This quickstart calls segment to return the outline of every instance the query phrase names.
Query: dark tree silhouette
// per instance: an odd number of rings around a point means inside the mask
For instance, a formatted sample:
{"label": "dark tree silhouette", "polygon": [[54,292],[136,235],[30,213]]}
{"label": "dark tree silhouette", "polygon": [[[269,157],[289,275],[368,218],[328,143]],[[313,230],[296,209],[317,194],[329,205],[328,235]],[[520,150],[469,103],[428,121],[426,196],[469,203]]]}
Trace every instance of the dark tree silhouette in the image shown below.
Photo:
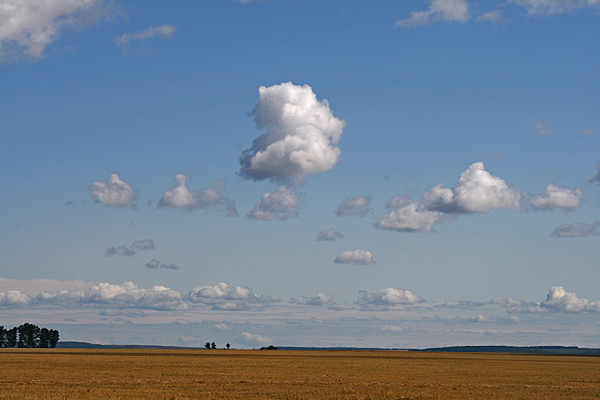
{"label": "dark tree silhouette", "polygon": [[38,326],[28,323],[26,323],[17,327],[7,330],[2,326],[0,326],[0,347],[13,348],[11,347],[28,348],[55,348],[59,340],[59,332],[53,329],[41,328],[41,330]]}
{"label": "dark tree silhouette", "polygon": [[206,349],[210,349],[211,348],[211,344],[210,342],[206,342],[204,346]]}
{"label": "dark tree silhouette", "polygon": [[33,348],[38,347],[40,336],[40,328],[32,324],[26,323],[18,327],[19,339],[18,343],[18,347]]}
{"label": "dark tree silhouette", "polygon": [[7,347],[11,348],[17,346],[18,340],[17,341],[18,333],[18,329],[19,328],[15,327],[5,332],[7,340],[6,338]]}
{"label": "dark tree silhouette", "polygon": [[4,328],[4,326],[0,326],[0,348],[4,348],[7,347],[7,343],[6,332],[7,332]]}
{"label": "dark tree silhouette", "polygon": [[43,348],[48,348],[49,346],[49,331],[46,327],[40,329],[40,337],[38,347]]}
{"label": "dark tree silhouette", "polygon": [[211,345],[211,349],[216,349],[217,348],[215,342],[212,342]]}
{"label": "dark tree silhouette", "polygon": [[229,349],[230,348],[230,344],[228,342],[226,345],[226,349]]}
{"label": "dark tree silhouette", "polygon": [[59,333],[57,330],[51,329],[48,332],[48,343],[50,348],[55,348],[59,340]]}

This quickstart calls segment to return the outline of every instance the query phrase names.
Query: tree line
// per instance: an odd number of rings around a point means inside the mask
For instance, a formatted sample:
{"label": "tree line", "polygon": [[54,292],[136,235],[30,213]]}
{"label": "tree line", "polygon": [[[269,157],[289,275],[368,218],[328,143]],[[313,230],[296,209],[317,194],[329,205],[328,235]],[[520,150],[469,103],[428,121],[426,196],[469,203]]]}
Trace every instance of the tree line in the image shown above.
{"label": "tree line", "polygon": [[6,330],[4,326],[0,326],[0,348],[11,348],[15,347],[22,348],[55,348],[59,340],[59,332],[53,329],[41,328],[35,325],[28,323]]}

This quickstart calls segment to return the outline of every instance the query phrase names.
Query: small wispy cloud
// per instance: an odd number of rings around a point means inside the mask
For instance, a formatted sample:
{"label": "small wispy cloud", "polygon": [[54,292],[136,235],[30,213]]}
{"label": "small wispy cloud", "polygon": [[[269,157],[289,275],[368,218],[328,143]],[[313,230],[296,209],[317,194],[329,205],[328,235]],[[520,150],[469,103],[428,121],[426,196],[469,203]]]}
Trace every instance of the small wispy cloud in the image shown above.
{"label": "small wispy cloud", "polygon": [[553,134],[554,132],[551,122],[548,122],[536,121],[534,125],[535,125],[535,129],[538,136],[548,136]]}
{"label": "small wispy cloud", "polygon": [[145,267],[151,269],[166,269],[175,270],[180,269],[180,267],[174,263],[170,264],[163,263],[159,260],[155,259],[151,260],[145,264]]}
{"label": "small wispy cloud", "polygon": [[395,26],[396,27],[412,28],[420,25],[424,25],[441,21],[467,23],[471,18],[468,1],[464,0],[429,0],[429,8],[425,11],[415,11],[411,12],[409,18],[403,19],[396,21]]}
{"label": "small wispy cloud", "polygon": [[127,47],[131,42],[136,41],[143,41],[155,37],[168,38],[172,37],[176,30],[175,26],[168,24],[164,24],[159,26],[153,27],[134,33],[126,33],[121,36],[115,40],[115,43],[122,48],[122,49],[125,54],[127,51]]}

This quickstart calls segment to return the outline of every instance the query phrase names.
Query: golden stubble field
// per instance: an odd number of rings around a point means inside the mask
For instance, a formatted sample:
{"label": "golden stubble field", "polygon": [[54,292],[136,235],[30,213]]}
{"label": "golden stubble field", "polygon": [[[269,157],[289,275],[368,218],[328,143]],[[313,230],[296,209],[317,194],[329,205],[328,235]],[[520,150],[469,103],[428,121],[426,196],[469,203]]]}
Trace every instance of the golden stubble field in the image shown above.
{"label": "golden stubble field", "polygon": [[78,350],[56,349],[1,349],[0,354],[0,399],[554,399],[600,399],[600,357],[405,352],[395,351],[337,351],[169,350]]}

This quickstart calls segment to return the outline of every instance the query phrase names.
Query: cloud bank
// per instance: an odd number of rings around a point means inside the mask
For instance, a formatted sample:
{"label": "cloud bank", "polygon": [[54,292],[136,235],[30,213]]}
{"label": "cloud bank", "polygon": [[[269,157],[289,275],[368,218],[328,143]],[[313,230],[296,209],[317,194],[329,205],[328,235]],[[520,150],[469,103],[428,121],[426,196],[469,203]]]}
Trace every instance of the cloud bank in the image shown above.
{"label": "cloud bank", "polygon": [[140,288],[134,283],[130,281],[115,285],[107,283],[102,283],[96,284],[88,289],[82,289],[73,291],[63,290],[56,292],[40,292],[31,302],[42,305],[76,305],[109,306],[112,308],[136,308],[162,310],[184,310],[189,308],[188,304],[180,293],[176,291],[160,285],[156,285],[149,289]]}
{"label": "cloud bank", "polygon": [[258,181],[268,179],[286,184],[303,181],[308,175],[321,173],[333,168],[340,158],[342,152],[337,145],[343,133],[345,122],[334,116],[327,100],[319,101],[309,85],[300,86],[289,82],[269,87],[261,86],[259,90],[259,100],[251,113],[258,129],[266,128],[267,132],[255,139],[251,147],[243,152],[239,159],[241,177]]}

